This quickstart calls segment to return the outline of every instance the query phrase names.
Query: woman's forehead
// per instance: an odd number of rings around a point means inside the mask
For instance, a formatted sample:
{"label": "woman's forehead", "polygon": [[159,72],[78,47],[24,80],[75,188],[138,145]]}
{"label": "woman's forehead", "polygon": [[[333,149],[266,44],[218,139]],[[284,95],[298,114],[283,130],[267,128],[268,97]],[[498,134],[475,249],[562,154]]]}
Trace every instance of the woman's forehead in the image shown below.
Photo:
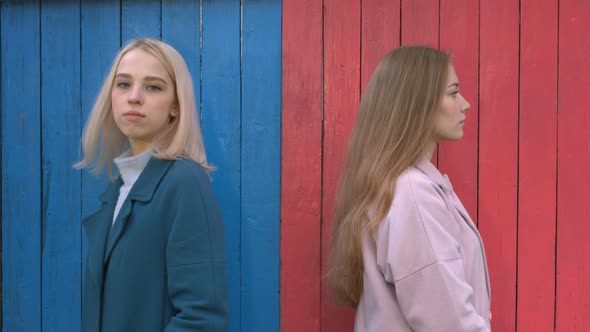
{"label": "woman's forehead", "polygon": [[154,56],[148,52],[138,48],[131,50],[124,54],[119,63],[116,73],[119,74],[123,73],[130,76],[144,77],[149,76],[160,77],[164,79],[171,80],[171,79],[162,63]]}

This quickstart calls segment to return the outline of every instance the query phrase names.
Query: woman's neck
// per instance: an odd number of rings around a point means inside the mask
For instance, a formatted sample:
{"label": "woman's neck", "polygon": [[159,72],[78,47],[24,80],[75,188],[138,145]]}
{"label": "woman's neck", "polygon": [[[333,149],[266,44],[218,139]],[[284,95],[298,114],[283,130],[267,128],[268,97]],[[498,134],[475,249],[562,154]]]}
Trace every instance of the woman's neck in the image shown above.
{"label": "woman's neck", "polygon": [[433,154],[436,148],[437,144],[437,142],[433,140],[430,141],[430,142],[426,144],[425,149],[424,147],[423,157],[429,160],[432,160]]}
{"label": "woman's neck", "polygon": [[151,148],[152,146],[151,142],[148,142],[136,140],[130,140],[131,150],[133,156],[139,155],[140,154]]}

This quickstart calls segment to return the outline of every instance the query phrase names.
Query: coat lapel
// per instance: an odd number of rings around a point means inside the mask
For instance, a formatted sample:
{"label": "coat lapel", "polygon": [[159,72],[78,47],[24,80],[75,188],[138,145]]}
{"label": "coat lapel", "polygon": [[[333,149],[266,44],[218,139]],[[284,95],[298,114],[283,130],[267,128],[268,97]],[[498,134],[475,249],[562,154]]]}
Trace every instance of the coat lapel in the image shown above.
{"label": "coat lapel", "polygon": [[88,253],[87,268],[91,278],[99,285],[102,283],[103,275],[103,266],[104,250],[106,246],[107,239],[111,225],[112,217],[116,201],[118,190],[122,183],[119,179],[115,182],[110,184],[104,192],[99,196],[102,203],[100,210],[84,219],[83,224],[87,237],[88,243]]}
{"label": "coat lapel", "polygon": [[[484,268],[485,268],[486,280],[486,284],[489,298],[491,299],[491,291],[489,274],[487,262],[487,258],[485,253],[485,249],[481,235],[478,230],[477,227],[462,204],[454,191],[453,192],[451,186],[451,200],[453,205],[469,226],[476,235],[477,237],[482,251]],[[443,175],[449,184],[450,187],[451,185],[447,175]]]}
{"label": "coat lapel", "polygon": [[132,209],[132,203],[128,198],[122,206],[120,210],[114,223],[110,229],[106,243],[106,247],[104,251],[104,264],[106,265],[110,258],[113,249],[115,245],[123,233]]}
{"label": "coat lapel", "polygon": [[158,185],[173,161],[153,158],[151,158],[130,191],[118,214],[114,224],[109,234],[106,243],[106,248],[104,252],[104,264],[106,265],[110,259],[113,251],[120,239],[124,234],[133,209],[134,203],[137,201],[147,202],[151,200]]}
{"label": "coat lapel", "polygon": [[421,159],[416,166],[431,179],[437,184],[439,185],[447,197],[446,199],[451,201],[452,204],[473,230],[479,235],[477,231],[476,227],[465,208],[461,203],[459,199],[454,192],[452,185],[447,175],[443,175],[430,161],[426,159]]}
{"label": "coat lapel", "polygon": [[463,218],[468,225],[476,235],[479,241],[482,252],[486,277],[486,281],[488,294],[491,300],[491,291],[487,261],[485,250],[482,238],[475,224],[470,217],[468,213],[454,192],[450,181],[447,175],[443,175],[428,159],[421,159],[415,166],[428,176],[436,183],[440,186],[445,193],[447,197],[446,199],[451,201],[451,203]]}

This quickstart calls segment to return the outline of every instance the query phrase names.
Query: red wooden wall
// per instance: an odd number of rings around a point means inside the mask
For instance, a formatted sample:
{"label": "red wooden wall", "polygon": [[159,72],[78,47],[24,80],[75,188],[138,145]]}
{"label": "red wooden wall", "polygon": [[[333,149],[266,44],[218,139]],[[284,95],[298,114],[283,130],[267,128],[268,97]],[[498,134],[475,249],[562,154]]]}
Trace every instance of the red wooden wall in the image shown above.
{"label": "red wooden wall", "polygon": [[326,297],[324,279],[326,250],[332,215],[334,193],[344,158],[345,147],[361,94],[377,63],[387,51],[402,44],[425,44],[452,51],[464,94],[471,104],[464,139],[459,143],[442,143],[435,158],[441,170],[448,174],[468,211],[477,222],[485,241],[492,283],[492,326],[494,331],[590,331],[590,226],[590,111],[587,106],[590,90],[590,2],[581,0],[283,0],[283,81],[281,239],[281,332],[352,331],[353,310],[332,306]]}

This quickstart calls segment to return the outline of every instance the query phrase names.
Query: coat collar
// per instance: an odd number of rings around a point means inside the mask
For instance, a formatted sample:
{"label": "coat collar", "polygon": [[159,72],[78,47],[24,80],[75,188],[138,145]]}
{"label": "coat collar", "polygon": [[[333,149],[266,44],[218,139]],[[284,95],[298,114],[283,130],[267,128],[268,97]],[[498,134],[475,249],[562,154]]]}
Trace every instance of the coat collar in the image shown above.
{"label": "coat collar", "polygon": [[422,158],[415,165],[418,169],[424,173],[437,184],[443,189],[448,192],[452,192],[452,186],[447,175],[442,173],[434,166],[430,160],[426,158]]}
{"label": "coat collar", "polygon": [[114,201],[116,201],[117,197],[118,197],[119,189],[123,183],[120,177],[118,177],[115,181],[110,183],[104,191],[100,194],[99,199],[102,203],[108,203]]}
{"label": "coat collar", "polygon": [[[151,158],[130,191],[127,198],[123,204],[108,236],[104,258],[105,265],[109,260],[112,252],[118,241],[125,231],[128,220],[131,213],[134,201],[138,201],[147,202],[151,200],[161,180],[164,176],[170,166],[174,160],[168,160]],[[117,181],[117,189],[114,193],[109,191],[110,195],[109,200],[117,200],[118,196],[118,190],[123,181],[119,178]]]}
{"label": "coat collar", "polygon": [[129,194],[130,200],[146,202],[151,200],[161,180],[174,160],[170,160],[151,158],[150,160],[132,188]]}
{"label": "coat collar", "polygon": [[483,257],[486,277],[486,283],[489,297],[491,300],[491,292],[488,268],[483,241],[477,227],[469,215],[469,214],[454,192],[449,178],[446,174],[442,174],[431,162],[430,160],[423,158],[416,164],[416,168],[424,173],[438,185],[449,195],[453,197],[450,201],[476,235],[480,243]]}
{"label": "coat collar", "polygon": [[445,193],[450,196],[455,198],[450,200],[455,207],[472,228],[476,228],[473,222],[468,213],[454,192],[449,178],[446,174],[442,174],[432,163],[429,159],[423,158],[416,164],[416,168],[417,168],[424,173],[433,181],[442,188]]}
{"label": "coat collar", "polygon": [[124,234],[129,217],[132,211],[134,201],[148,202],[152,199],[159,184],[169,168],[172,164],[174,160],[168,160],[151,158],[143,171],[131,189],[111,229],[112,220],[115,206],[119,193],[119,189],[123,183],[120,177],[109,185],[106,189],[99,197],[100,201],[103,203],[101,209],[84,223],[87,234],[89,251],[92,251],[93,259],[89,260],[89,264],[100,264],[100,266],[89,266],[90,270],[94,271],[94,278],[98,281],[102,280],[103,269],[110,259],[112,252],[121,236]]}
{"label": "coat collar", "polygon": [[115,202],[110,202],[105,204],[95,213],[85,218],[82,223],[84,229],[86,234],[88,251],[87,258],[87,271],[88,275],[86,278],[90,280],[97,285],[103,284],[102,283],[104,271],[103,270],[104,255],[107,239],[109,233],[114,207]]}
{"label": "coat collar", "polygon": [[[168,160],[153,158],[151,158],[132,188],[128,195],[131,200],[147,202],[151,200],[160,181],[173,161],[174,160]],[[120,176],[114,182],[110,184],[100,196],[100,200],[104,203],[117,200],[120,188],[123,182]]]}

